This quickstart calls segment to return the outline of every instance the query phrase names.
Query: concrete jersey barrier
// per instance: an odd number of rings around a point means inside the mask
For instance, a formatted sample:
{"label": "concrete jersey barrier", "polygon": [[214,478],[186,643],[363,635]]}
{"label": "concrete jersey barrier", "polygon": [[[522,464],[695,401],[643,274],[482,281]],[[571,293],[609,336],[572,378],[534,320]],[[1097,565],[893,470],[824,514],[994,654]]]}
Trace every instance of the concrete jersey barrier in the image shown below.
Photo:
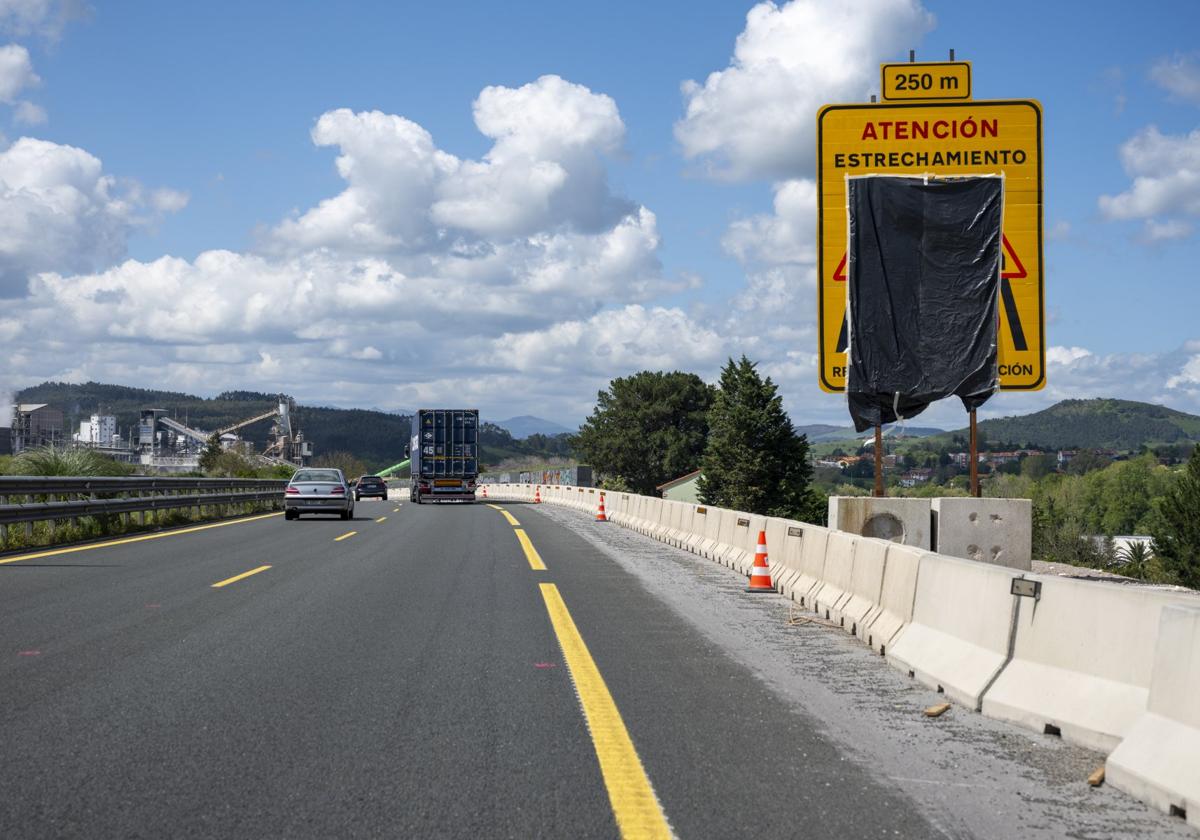
{"label": "concrete jersey barrier", "polygon": [[884,570],[878,606],[865,616],[859,624],[858,637],[879,654],[884,656],[903,630],[912,620],[920,561],[928,553],[922,549],[891,543],[886,550]]}
{"label": "concrete jersey barrier", "polygon": [[984,693],[1007,661],[1014,620],[1014,597],[1011,593],[1011,581],[1017,574],[1005,568],[929,553],[920,557],[912,621],[886,653],[889,662],[929,686],[944,692],[951,699],[978,711]]}
{"label": "concrete jersey barrier", "polygon": [[1200,609],[1168,605],[1161,612],[1147,708],[1133,725],[1127,736],[1107,759],[1106,780],[1115,787],[1140,799],[1165,812],[1186,816],[1189,825],[1200,829]]}
{"label": "concrete jersey barrier", "polygon": [[863,537],[856,540],[853,565],[846,599],[837,607],[835,614],[840,624],[851,634],[858,636],[859,627],[868,616],[880,606],[888,547],[894,544],[884,540]]}
{"label": "concrete jersey barrier", "polygon": [[982,713],[988,716],[1016,722],[1038,731],[1059,732],[1064,739],[1104,753],[1114,749],[1146,708],[1162,609],[1173,604],[1200,606],[1196,596],[1112,584],[1041,576],[1025,576],[1040,583],[1040,597],[1019,597],[1012,659],[983,698]]}

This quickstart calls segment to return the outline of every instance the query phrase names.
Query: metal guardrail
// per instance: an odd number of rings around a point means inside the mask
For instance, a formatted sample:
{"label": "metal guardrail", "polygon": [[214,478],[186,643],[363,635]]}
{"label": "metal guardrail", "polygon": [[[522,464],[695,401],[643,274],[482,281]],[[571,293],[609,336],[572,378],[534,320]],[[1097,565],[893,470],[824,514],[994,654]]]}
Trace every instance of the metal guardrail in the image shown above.
{"label": "metal guardrail", "polygon": [[13,476],[0,478],[0,544],[7,544],[9,525],[24,524],[29,535],[34,522],[49,521],[53,530],[56,521],[139,513],[145,525],[145,512],[175,509],[213,507],[275,501],[282,503],[286,481],[263,479],[229,479],[162,477],[97,477]]}
{"label": "metal guardrail", "polygon": [[283,480],[267,479],[207,478],[131,476],[66,477],[52,476],[0,476],[0,499],[13,496],[90,494],[101,493],[213,489],[229,490],[238,488],[271,489],[282,492],[287,482]]}

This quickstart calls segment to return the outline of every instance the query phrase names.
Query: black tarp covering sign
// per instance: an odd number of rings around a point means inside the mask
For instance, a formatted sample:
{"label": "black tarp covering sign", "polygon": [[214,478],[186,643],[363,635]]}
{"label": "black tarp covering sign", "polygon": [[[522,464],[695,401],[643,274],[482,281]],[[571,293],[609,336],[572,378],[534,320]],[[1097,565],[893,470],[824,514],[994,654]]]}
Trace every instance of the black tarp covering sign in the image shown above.
{"label": "black tarp covering sign", "polygon": [[997,352],[1003,177],[987,176],[946,179],[868,176],[846,179],[849,220],[848,276],[849,362],[847,389],[849,408],[857,431],[918,414],[934,401],[957,394],[969,411],[983,404],[999,386]]}

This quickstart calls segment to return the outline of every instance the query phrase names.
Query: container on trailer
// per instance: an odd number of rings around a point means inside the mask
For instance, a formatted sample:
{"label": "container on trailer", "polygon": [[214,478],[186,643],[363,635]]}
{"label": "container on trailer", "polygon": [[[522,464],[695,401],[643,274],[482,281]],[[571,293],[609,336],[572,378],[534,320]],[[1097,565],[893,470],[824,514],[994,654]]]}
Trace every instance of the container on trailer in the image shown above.
{"label": "container on trailer", "polygon": [[479,428],[478,411],[474,409],[420,409],[414,418],[413,434],[410,446],[412,485],[409,498],[418,503],[433,501],[474,501],[479,469]]}

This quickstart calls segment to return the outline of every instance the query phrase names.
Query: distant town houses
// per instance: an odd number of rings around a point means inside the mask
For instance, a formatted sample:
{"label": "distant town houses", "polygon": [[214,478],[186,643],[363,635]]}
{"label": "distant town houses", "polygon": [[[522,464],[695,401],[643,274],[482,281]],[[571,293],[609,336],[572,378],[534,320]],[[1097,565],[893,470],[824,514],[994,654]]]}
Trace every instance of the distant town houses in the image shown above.
{"label": "distant town houses", "polygon": [[[944,478],[934,466],[932,459],[941,458],[941,463],[966,472],[970,465],[970,453],[965,451],[944,452],[939,456],[929,453],[907,456],[896,454],[888,454],[883,457],[884,468],[889,471],[906,470],[897,477],[901,486],[909,487]],[[1032,456],[1049,456],[1058,471],[1064,471],[1082,450],[1062,450],[1047,452],[1035,449],[1023,448],[1011,450],[982,451],[977,454],[977,462],[994,469],[1006,465],[1018,465],[1025,459]],[[874,459],[870,448],[865,448],[857,455],[846,455],[839,452],[814,460],[814,466],[853,472],[857,468],[873,467]],[[1111,450],[1085,450],[1089,456],[1110,461],[1124,457]]]}

